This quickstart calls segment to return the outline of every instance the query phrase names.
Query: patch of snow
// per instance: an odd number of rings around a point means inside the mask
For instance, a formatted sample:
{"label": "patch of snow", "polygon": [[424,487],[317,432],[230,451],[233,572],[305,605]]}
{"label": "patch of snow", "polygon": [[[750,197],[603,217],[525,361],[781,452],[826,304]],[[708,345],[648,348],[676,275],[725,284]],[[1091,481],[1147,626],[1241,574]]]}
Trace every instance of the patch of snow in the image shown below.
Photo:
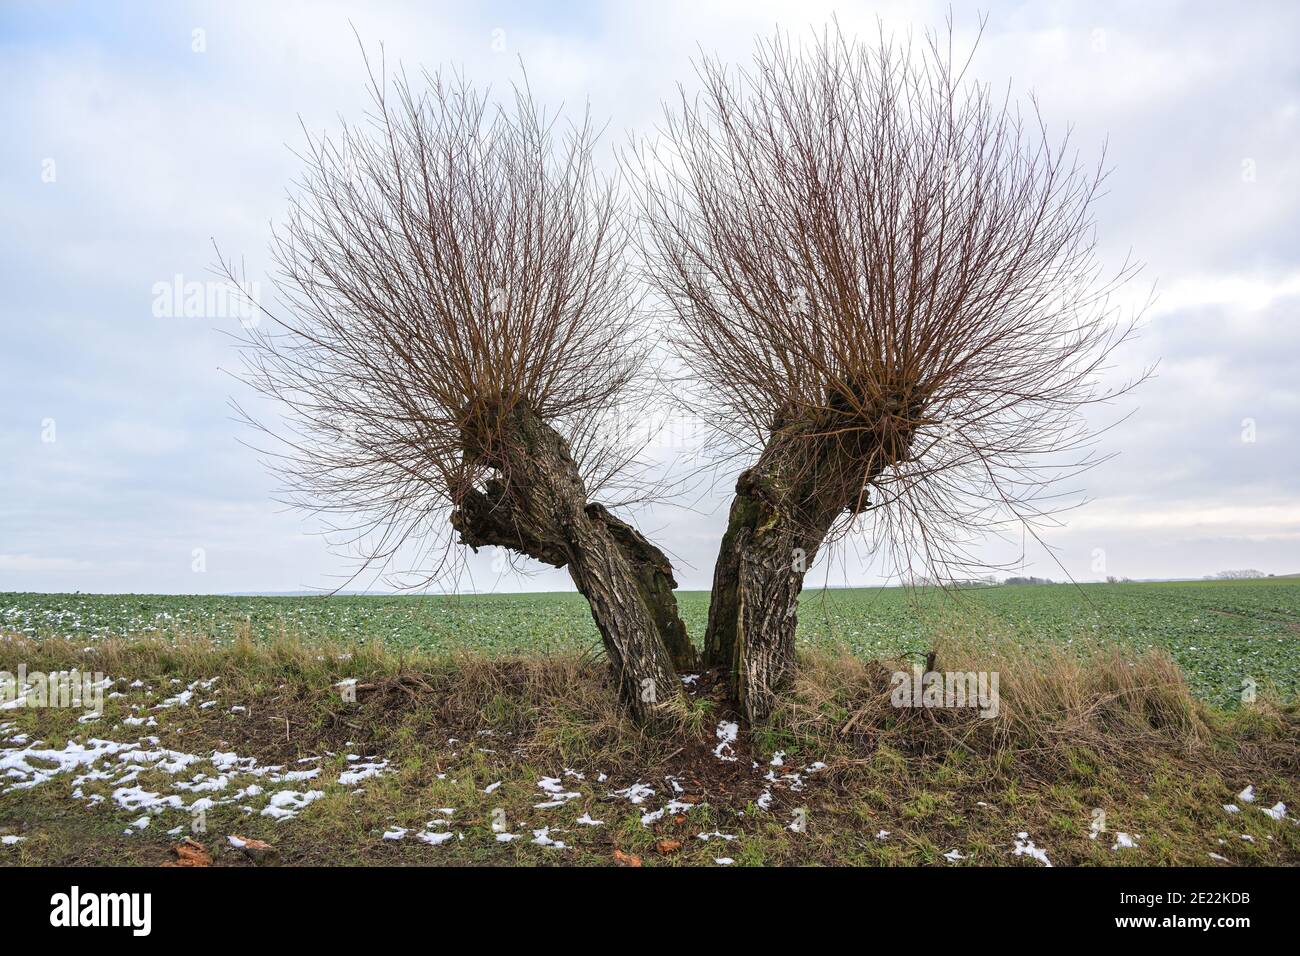
{"label": "patch of snow", "polygon": [[184,807],[184,801],[178,795],[171,795],[164,797],[157,793],[143,790],[139,787],[121,787],[113,791],[112,798],[123,808],[129,810],[150,810],[167,808],[180,809]]}
{"label": "patch of snow", "polygon": [[290,819],[309,804],[325,796],[324,792],[319,790],[300,792],[289,790],[284,790],[273,793],[267,806],[261,811],[261,815],[280,820]]}
{"label": "patch of snow", "polygon": [[549,809],[559,807],[570,801],[581,797],[581,793],[564,790],[559,778],[544,777],[536,785],[545,792],[553,795],[555,799],[535,804],[535,809]]}
{"label": "patch of snow", "polygon": [[694,809],[695,804],[690,804],[678,801],[671,801],[659,810],[641,815],[641,821],[642,825],[648,827],[654,822],[660,819],[667,813],[677,813],[684,812]]}
{"label": "patch of snow", "polygon": [[550,827],[543,827],[532,831],[534,839],[531,842],[537,845],[561,849],[566,848],[566,844],[561,841],[554,840],[549,835]]}
{"label": "patch of snow", "polygon": [[732,762],[737,760],[734,750],[734,745],[737,739],[739,728],[736,722],[723,720],[719,722],[714,736],[720,741],[713,754],[720,760]]}
{"label": "patch of snow", "polygon": [[653,796],[656,791],[651,787],[642,783],[637,783],[622,790],[614,791],[613,795],[618,796],[625,797],[630,803],[639,805],[644,802],[649,796]]}
{"label": "patch of snow", "polygon": [[1013,851],[1013,856],[1027,855],[1048,867],[1052,866],[1045,851],[1035,846],[1034,842],[1029,839],[1027,832],[1021,832],[1017,834],[1017,839]]}
{"label": "patch of snow", "polygon": [[[0,749],[0,775],[10,778],[9,790],[25,789],[39,785],[59,774],[70,772],[80,767],[90,767],[102,758],[137,749],[138,745],[93,739],[84,744],[70,740],[62,750],[38,747],[39,742],[22,749]],[[31,761],[58,764],[55,768],[32,766]]]}
{"label": "patch of snow", "polygon": [[271,779],[275,782],[294,782],[313,779],[319,776],[321,771],[318,767],[310,770],[292,771],[286,772]]}
{"label": "patch of snow", "polygon": [[1123,848],[1133,848],[1137,846],[1137,842],[1139,838],[1136,834],[1131,835],[1125,832],[1118,832],[1116,835],[1116,841],[1111,850],[1116,851]]}
{"label": "patch of snow", "polygon": [[340,774],[338,780],[342,786],[352,786],[366,779],[378,776],[388,769],[389,760],[381,760],[364,763],[356,763],[348,770]]}
{"label": "patch of snow", "polygon": [[186,690],[176,695],[163,700],[160,704],[156,705],[154,709],[164,709],[176,706],[184,706],[188,704],[195,694],[192,690]]}
{"label": "patch of snow", "polygon": [[229,777],[224,773],[214,777],[208,778],[206,774],[199,773],[190,781],[180,781],[175,784],[177,789],[193,792],[214,792],[226,789],[229,784]]}

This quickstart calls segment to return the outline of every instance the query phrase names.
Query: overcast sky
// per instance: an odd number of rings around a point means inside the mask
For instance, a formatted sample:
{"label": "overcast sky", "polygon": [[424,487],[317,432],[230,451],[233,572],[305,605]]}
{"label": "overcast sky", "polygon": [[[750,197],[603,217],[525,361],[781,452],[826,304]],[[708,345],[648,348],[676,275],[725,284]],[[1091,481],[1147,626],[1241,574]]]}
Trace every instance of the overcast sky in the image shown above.
{"label": "overcast sky", "polygon": [[[250,278],[264,282],[269,224],[282,216],[304,124],[321,132],[362,116],[364,73],[351,27],[408,66],[460,65],[471,79],[504,90],[522,58],[540,101],[592,109],[610,122],[602,162],[632,133],[651,134],[661,101],[693,79],[689,63],[698,45],[738,63],[748,59],[756,34],[821,26],[836,11],[846,32],[873,33],[877,13],[893,29],[941,27],[948,5],[669,1],[650,3],[299,4],[293,3],[7,4],[0,13],[0,271],[0,591],[214,592],[328,589],[353,564],[328,548],[312,518],[284,510],[227,401],[248,395],[227,372],[239,363],[224,333],[237,318],[155,314],[158,284],[207,281],[215,239],[224,251],[245,256]],[[1115,458],[1086,476],[1090,502],[1047,536],[1057,559],[1031,546],[1027,572],[1094,580],[1103,573],[1135,577],[1194,577],[1233,567],[1300,573],[1300,329],[1295,318],[1300,299],[1300,4],[997,3],[953,4],[960,44],[985,9],[990,23],[972,69],[979,78],[1036,94],[1054,130],[1073,122],[1077,143],[1092,156],[1107,137],[1114,173],[1098,214],[1103,259],[1117,267],[1129,249],[1146,264],[1141,291],[1156,281],[1160,298],[1140,339],[1125,349],[1117,376],[1160,359],[1159,375],[1109,416],[1132,415],[1102,440]],[[676,557],[682,587],[706,587],[725,512],[727,476],[715,494],[635,515],[641,527]],[[472,562],[474,586],[512,591],[569,587],[564,572],[497,575],[486,552]],[[853,555],[831,566],[829,583],[876,583],[879,569]],[[1016,553],[993,543],[988,559],[1006,561]]]}

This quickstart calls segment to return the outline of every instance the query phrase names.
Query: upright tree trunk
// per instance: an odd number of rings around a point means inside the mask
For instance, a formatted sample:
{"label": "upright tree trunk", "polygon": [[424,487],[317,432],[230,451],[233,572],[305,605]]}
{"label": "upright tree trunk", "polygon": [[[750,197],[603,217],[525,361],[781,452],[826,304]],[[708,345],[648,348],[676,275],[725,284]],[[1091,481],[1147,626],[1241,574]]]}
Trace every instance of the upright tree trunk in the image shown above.
{"label": "upright tree trunk", "polygon": [[694,667],[695,655],[677,611],[671,567],[665,556],[632,527],[610,514],[603,506],[586,501],[586,490],[564,439],[525,406],[513,409],[507,419],[507,434],[467,447],[482,447],[479,458],[503,476],[486,481],[484,489],[465,489],[450,519],[462,542],[474,548],[489,544],[509,548],[557,567],[567,567],[577,588],[587,599],[604,644],[621,699],[639,721],[649,723],[665,715],[682,694],[675,667]]}
{"label": "upright tree trunk", "polygon": [[806,571],[832,522],[845,506],[839,503],[811,502],[797,509],[797,495],[776,493],[762,459],[758,465],[743,473],[738,481],[728,525],[716,563],[708,626],[705,637],[705,666],[722,668],[729,674],[733,693],[750,722],[766,718],[778,692],[789,682],[794,668],[798,601]]}
{"label": "upright tree trunk", "polygon": [[715,570],[703,664],[728,672],[734,696],[751,722],[767,717],[779,691],[789,683],[794,671],[798,603],[805,575],[836,519],[865,505],[865,485],[880,472],[879,455],[871,452],[870,435],[814,432],[811,426],[798,423],[775,428],[757,463],[740,475]]}

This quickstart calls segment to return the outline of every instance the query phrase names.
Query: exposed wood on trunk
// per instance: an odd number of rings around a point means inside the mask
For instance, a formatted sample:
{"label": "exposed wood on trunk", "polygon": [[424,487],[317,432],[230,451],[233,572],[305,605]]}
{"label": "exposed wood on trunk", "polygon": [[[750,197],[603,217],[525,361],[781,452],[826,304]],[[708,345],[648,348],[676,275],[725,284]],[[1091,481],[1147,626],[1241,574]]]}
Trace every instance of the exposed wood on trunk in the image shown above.
{"label": "exposed wood on trunk", "polygon": [[501,477],[488,480],[483,489],[464,490],[450,519],[462,542],[475,548],[485,545],[503,546],[557,567],[566,567],[578,589],[588,600],[623,701],[639,721],[652,722],[664,714],[682,694],[675,666],[694,667],[695,655],[677,611],[671,567],[665,556],[631,526],[610,514],[603,506],[586,501],[586,490],[563,437],[521,405],[508,415],[509,433],[466,441],[482,462],[498,470]]}
{"label": "exposed wood on trunk", "polygon": [[750,721],[766,718],[779,692],[791,679],[794,666],[798,602],[806,572],[836,520],[843,514],[866,506],[864,487],[879,472],[886,457],[873,450],[871,431],[852,430],[842,433],[797,423],[776,426],[759,460],[738,479],[728,525],[716,564],[708,627],[705,637],[705,665],[723,669],[730,675],[734,694]]}
{"label": "exposed wood on trunk", "polygon": [[586,506],[587,514],[596,521],[603,523],[618,544],[634,572],[643,602],[654,618],[657,629],[677,671],[689,671],[699,666],[698,655],[679,616],[674,591],[677,586],[670,562],[664,554],[631,525],[610,514],[603,505],[592,503]]}
{"label": "exposed wood on trunk", "polygon": [[715,567],[704,647],[704,667],[722,669],[728,673],[734,691],[738,684],[737,626],[738,622],[739,582],[741,556],[756,524],[758,504],[748,490],[746,475],[741,476],[730,511],[728,526],[722,540]]}

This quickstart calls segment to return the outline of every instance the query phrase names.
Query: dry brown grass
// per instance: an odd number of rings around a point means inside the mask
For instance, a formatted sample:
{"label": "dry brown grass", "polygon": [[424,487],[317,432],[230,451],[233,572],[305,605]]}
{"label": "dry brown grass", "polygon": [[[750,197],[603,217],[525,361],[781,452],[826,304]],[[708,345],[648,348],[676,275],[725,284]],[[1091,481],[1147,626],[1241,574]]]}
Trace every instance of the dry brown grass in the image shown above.
{"label": "dry brown grass", "polygon": [[1165,759],[1193,765],[1212,756],[1222,768],[1225,752],[1244,758],[1264,756],[1297,767],[1299,719],[1294,709],[1266,700],[1232,715],[1214,711],[1193,696],[1179,668],[1166,652],[1157,649],[1132,657],[1113,647],[1027,649],[1014,645],[994,651],[952,639],[937,643],[935,669],[942,672],[998,671],[1000,704],[996,716],[982,717],[974,709],[898,708],[891,703],[891,674],[912,669],[909,663],[863,661],[848,654],[805,654],[794,691],[773,723],[801,739],[834,745],[839,751],[864,759],[884,744],[909,756],[942,754],[955,747],[984,758],[1013,774],[1048,781],[1068,771],[1080,757],[1133,771]]}
{"label": "dry brown grass", "polygon": [[[797,685],[771,722],[740,733],[738,762],[720,762],[713,753],[717,720],[733,717],[704,679],[676,732],[655,736],[639,730],[617,709],[603,662],[574,655],[496,659],[395,650],[378,645],[307,643],[288,637],[257,644],[246,637],[223,647],[201,639],[104,641],[89,655],[81,642],[0,638],[0,670],[86,668],[148,685],[106,702],[105,719],[91,730],[68,708],[9,711],[29,736],[56,743],[78,734],[123,732],[112,723],[133,712],[157,714],[162,745],[191,753],[233,749],[267,763],[287,765],[303,756],[327,754],[333,771],[350,752],[383,755],[395,771],[368,784],[363,798],[326,781],[329,794],[290,828],[217,810],[214,827],[264,827],[251,836],[278,841],[287,862],[345,864],[395,862],[556,863],[560,858],[523,840],[503,847],[490,831],[490,813],[503,806],[520,831],[590,812],[609,827],[568,827],[574,863],[608,863],[614,848],[653,856],[656,863],[710,865],[718,850],[695,835],[717,828],[740,836],[726,851],[741,864],[949,865],[942,855],[955,846],[979,863],[1024,863],[1009,855],[1010,835],[1026,829],[1049,845],[1054,863],[1205,865],[1212,850],[1241,863],[1286,863],[1300,859],[1300,827],[1256,813],[1230,818],[1220,806],[1250,783],[1271,801],[1300,802],[1300,715],[1267,701],[1228,715],[1197,703],[1169,658],[1156,652],[1129,659],[1107,649],[1026,653],[999,649],[999,714],[984,720],[973,712],[894,708],[889,700],[891,664],[817,652],[803,654]],[[67,794],[52,785],[0,797],[0,828],[24,833],[26,862],[151,862],[168,857],[162,826],[148,839],[121,836],[126,821],[109,814],[70,812]],[[639,807],[607,795],[638,781],[659,785],[671,774],[701,807],[645,827]],[[389,846],[379,836],[387,826],[420,826],[430,807],[455,806],[467,840],[435,853],[412,843]],[[587,773],[583,800],[562,812],[536,810],[538,779],[570,766]],[[219,700],[244,707],[151,709],[174,684],[215,677]],[[1094,808],[1104,808],[1116,828],[1142,834],[1141,851],[1119,855],[1087,832]],[[948,670],[990,669],[990,650],[954,639],[937,646],[938,667]],[[779,749],[792,770],[824,762],[799,791],[771,784],[767,760]],[[653,848],[658,838],[686,840],[680,853],[660,861]],[[815,822],[807,835],[793,835],[784,825],[798,809]],[[356,679],[356,702],[345,702],[335,686],[347,677]],[[769,787],[776,798],[764,811],[753,802]],[[1239,840],[1246,829],[1259,839],[1252,845]]]}
{"label": "dry brown grass", "polygon": [[[408,740],[440,740],[452,736],[471,736],[487,725],[498,735],[510,735],[531,753],[562,756],[566,760],[599,759],[612,764],[656,760],[671,750],[678,732],[702,731],[698,707],[680,706],[659,726],[666,731],[653,735],[630,720],[613,695],[605,663],[573,654],[489,658],[467,653],[432,654],[416,649],[395,649],[380,643],[306,642],[287,633],[269,641],[256,641],[245,632],[228,644],[217,644],[201,636],[110,639],[95,643],[93,654],[86,654],[83,642],[10,636],[0,641],[0,670],[67,670],[98,671],[113,677],[179,678],[185,681],[218,677],[231,698],[261,700],[265,712],[281,713],[292,722],[295,747],[336,746],[344,736],[385,746],[401,731]],[[356,679],[356,703],[340,708],[339,681]]]}
{"label": "dry brown grass", "polygon": [[[1300,770],[1300,717],[1295,706],[1265,700],[1232,714],[1215,711],[1194,697],[1174,660],[1158,649],[1134,657],[1109,646],[1028,649],[1014,644],[987,646],[954,636],[937,642],[935,671],[996,671],[999,676],[997,715],[983,718],[975,709],[899,708],[891,703],[891,674],[912,669],[908,662],[864,661],[846,652],[804,651],[794,688],[759,737],[796,740],[806,752],[838,754],[851,763],[868,759],[883,745],[908,756],[926,757],[958,748],[1015,774],[1046,781],[1068,771],[1080,756],[1120,768],[1138,768],[1169,757],[1191,765],[1211,755],[1221,767],[1226,755],[1250,763],[1266,760]],[[232,694],[272,701],[293,720],[329,737],[340,718],[332,710],[336,682],[356,678],[358,698],[345,723],[353,737],[362,726],[381,736],[400,725],[414,738],[473,733],[486,724],[513,737],[524,750],[574,761],[656,762],[684,741],[709,741],[726,703],[711,696],[688,701],[663,733],[651,734],[627,719],[610,693],[605,665],[576,655],[499,658],[393,649],[380,644],[307,643],[288,635],[263,643],[244,635],[224,647],[199,637],[104,640],[88,655],[78,642],[10,637],[0,642],[0,670],[91,668],[113,676],[142,674],[193,679],[220,675]]]}

